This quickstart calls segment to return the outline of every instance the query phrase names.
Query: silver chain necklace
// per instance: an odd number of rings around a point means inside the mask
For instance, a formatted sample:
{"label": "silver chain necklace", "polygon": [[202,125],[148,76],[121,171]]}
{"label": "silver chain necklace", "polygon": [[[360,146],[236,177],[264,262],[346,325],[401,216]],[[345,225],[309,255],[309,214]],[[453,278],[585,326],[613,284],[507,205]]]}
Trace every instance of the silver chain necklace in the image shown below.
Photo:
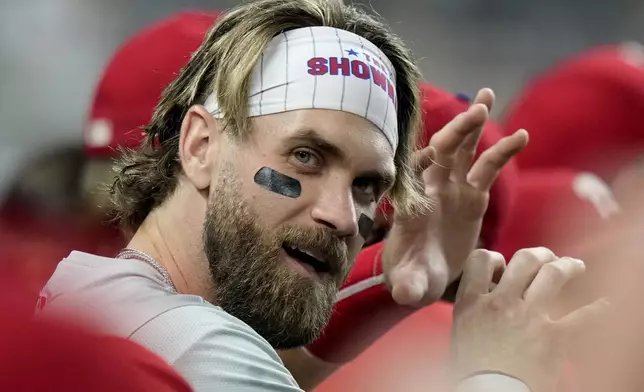
{"label": "silver chain necklace", "polygon": [[122,259],[131,259],[138,260],[144,262],[154,268],[163,278],[165,283],[175,292],[177,292],[176,288],[173,283],[167,270],[156,261],[153,257],[146,253],[142,251],[136,249],[128,248],[124,248],[115,258]]}

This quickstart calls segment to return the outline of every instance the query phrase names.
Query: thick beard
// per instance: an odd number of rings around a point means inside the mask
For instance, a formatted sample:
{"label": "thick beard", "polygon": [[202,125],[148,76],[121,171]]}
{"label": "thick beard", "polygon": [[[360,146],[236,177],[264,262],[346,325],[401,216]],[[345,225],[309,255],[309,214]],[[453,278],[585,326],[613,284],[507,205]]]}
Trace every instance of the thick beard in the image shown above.
{"label": "thick beard", "polygon": [[[342,242],[327,229],[304,229],[293,227],[279,227],[272,230],[261,228],[257,215],[243,199],[240,185],[232,173],[226,173],[214,192],[208,206],[203,232],[204,248],[214,282],[216,304],[230,314],[246,323],[277,349],[287,349],[306,345],[312,342],[328,322],[339,287],[349,269],[346,248]],[[318,281],[304,277],[278,261],[283,242],[305,246],[318,246],[326,251],[328,256],[335,258],[341,269],[338,275]]]}

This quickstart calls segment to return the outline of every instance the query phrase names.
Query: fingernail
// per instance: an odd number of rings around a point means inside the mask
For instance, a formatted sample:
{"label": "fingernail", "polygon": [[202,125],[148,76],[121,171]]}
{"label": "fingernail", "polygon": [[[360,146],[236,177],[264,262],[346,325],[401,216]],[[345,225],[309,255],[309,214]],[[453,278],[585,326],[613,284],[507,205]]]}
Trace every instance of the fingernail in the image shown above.
{"label": "fingernail", "polygon": [[494,93],[493,89],[488,87],[485,87],[480,90],[485,91],[487,91],[491,93]]}
{"label": "fingernail", "polygon": [[585,263],[581,260],[576,258],[570,257],[561,257],[570,261],[574,266],[574,267],[579,269],[585,271],[586,267]]}
{"label": "fingernail", "polygon": [[527,130],[523,129],[518,129],[520,130],[515,131],[514,135],[521,133],[525,133],[528,134]]}
{"label": "fingernail", "polygon": [[474,105],[473,104],[471,108],[478,107],[476,106],[481,107],[483,108],[483,109],[487,111],[488,109],[488,108],[485,104],[481,103],[478,103]]}
{"label": "fingernail", "polygon": [[585,267],[585,263],[581,260],[576,258],[571,258],[571,260],[579,265],[579,266],[584,267]]}

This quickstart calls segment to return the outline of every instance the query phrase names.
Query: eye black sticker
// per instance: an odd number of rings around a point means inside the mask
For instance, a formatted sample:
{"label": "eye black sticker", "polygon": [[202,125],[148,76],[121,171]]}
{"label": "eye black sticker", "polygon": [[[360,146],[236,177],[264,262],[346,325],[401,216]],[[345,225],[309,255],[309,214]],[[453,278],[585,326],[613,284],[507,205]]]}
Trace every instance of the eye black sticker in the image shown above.
{"label": "eye black sticker", "polygon": [[369,236],[373,227],[374,223],[374,221],[366,215],[362,213],[358,221],[359,230],[359,234],[366,240]]}
{"label": "eye black sticker", "polygon": [[263,167],[255,174],[254,179],[255,183],[261,187],[268,190],[281,195],[292,198],[298,198],[301,194],[301,185],[299,181],[291,177],[287,176],[267,167]]}

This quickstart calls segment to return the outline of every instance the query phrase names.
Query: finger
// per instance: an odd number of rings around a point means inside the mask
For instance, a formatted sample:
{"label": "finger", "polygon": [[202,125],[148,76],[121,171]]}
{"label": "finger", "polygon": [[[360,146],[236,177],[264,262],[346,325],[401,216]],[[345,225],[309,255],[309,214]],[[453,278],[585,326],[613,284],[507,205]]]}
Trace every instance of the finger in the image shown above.
{"label": "finger", "polygon": [[[465,182],[467,174],[470,169],[475,156],[476,156],[477,148],[486,123],[483,123],[472,133],[467,136],[458,150],[454,167],[453,173],[455,181]],[[472,104],[482,104],[486,106],[489,113],[493,106],[495,99],[493,91],[487,87],[479,91]]]}
{"label": "finger", "polygon": [[487,119],[488,115],[487,107],[482,104],[477,104],[472,106],[465,112],[458,115],[431,138],[429,145],[435,149],[436,153],[434,160],[435,164],[431,165],[425,172],[425,181],[437,184],[445,182],[449,180],[451,170],[454,166],[456,158],[456,153],[468,135],[476,131],[479,127],[483,125]]}
{"label": "finger", "polygon": [[605,313],[610,305],[608,299],[602,298],[588,305],[582,307],[572,312],[555,322],[555,323],[562,332],[568,335],[576,332],[596,320],[600,316]]}
{"label": "finger", "polygon": [[473,100],[472,104],[481,104],[485,105],[488,109],[488,111],[491,111],[495,101],[495,95],[492,89],[488,88],[481,88],[478,92],[474,100]]}
{"label": "finger", "polygon": [[467,136],[458,152],[457,153],[454,166],[452,173],[453,179],[458,182],[466,182],[468,173],[471,168],[476,152],[476,151],[484,125],[482,125],[477,131]]}
{"label": "finger", "polygon": [[431,166],[436,159],[436,152],[433,146],[428,146],[424,148],[416,151],[415,151],[413,156],[413,160],[412,164],[416,171],[420,175],[424,171]]}
{"label": "finger", "polygon": [[478,249],[472,252],[465,265],[463,273],[456,296],[456,302],[488,293],[496,275],[502,274],[505,267],[505,259],[501,253],[480,249]]}
{"label": "finger", "polygon": [[482,191],[489,191],[500,172],[510,159],[520,152],[528,144],[528,133],[524,130],[519,130],[512,135],[503,138],[493,146],[486,150],[473,165],[467,176],[467,182],[476,188]]}
{"label": "finger", "polygon": [[533,281],[544,264],[551,262],[557,259],[554,253],[548,249],[543,247],[535,248],[522,249],[515,253],[511,259],[498,285],[492,293],[498,295],[520,298],[523,298],[524,293]]}
{"label": "finger", "polygon": [[525,301],[535,306],[544,307],[548,307],[559,294],[568,281],[583,274],[585,270],[585,264],[580,260],[567,257],[563,257],[546,264],[540,269],[531,285],[529,286],[524,295]]}

